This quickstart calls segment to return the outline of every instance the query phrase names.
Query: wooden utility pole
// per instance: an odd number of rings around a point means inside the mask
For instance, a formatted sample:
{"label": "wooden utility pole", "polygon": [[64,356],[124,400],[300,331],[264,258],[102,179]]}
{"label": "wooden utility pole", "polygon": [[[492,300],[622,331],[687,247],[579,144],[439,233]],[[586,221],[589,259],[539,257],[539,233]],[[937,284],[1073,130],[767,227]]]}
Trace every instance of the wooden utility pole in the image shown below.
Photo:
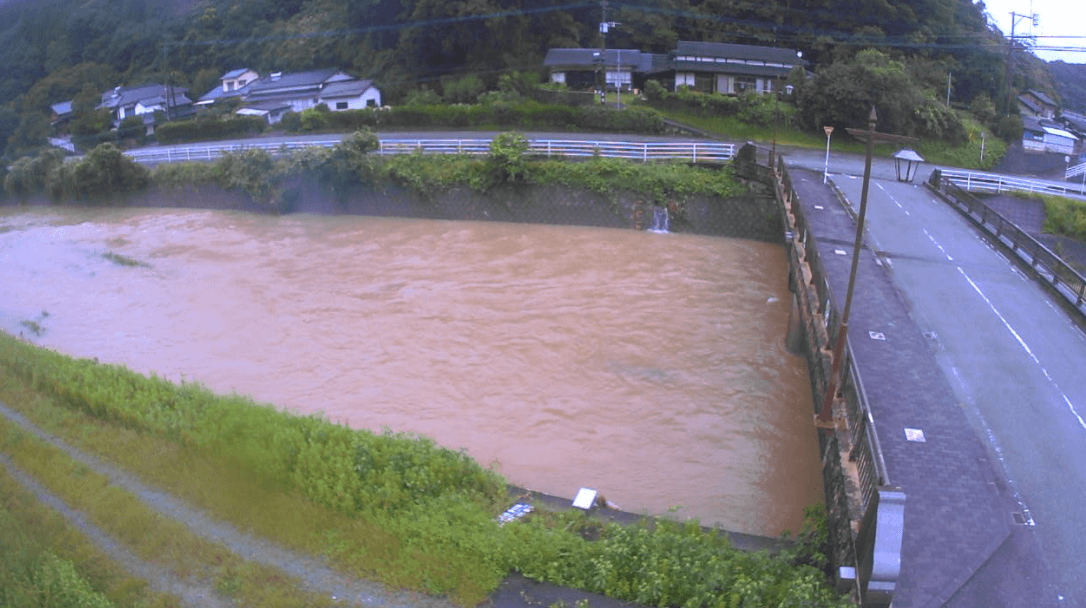
{"label": "wooden utility pole", "polygon": [[815,425],[821,428],[833,428],[832,407],[838,390],[844,346],[847,339],[848,323],[861,249],[868,197],[873,151],[875,142],[898,142],[914,144],[919,140],[911,137],[876,132],[877,115],[873,105],[869,117],[867,130],[848,128],[847,132],[853,137],[866,140],[866,157],[860,204],[849,278],[844,306],[839,326],[838,334],[833,353],[831,373],[820,413],[816,416]]}

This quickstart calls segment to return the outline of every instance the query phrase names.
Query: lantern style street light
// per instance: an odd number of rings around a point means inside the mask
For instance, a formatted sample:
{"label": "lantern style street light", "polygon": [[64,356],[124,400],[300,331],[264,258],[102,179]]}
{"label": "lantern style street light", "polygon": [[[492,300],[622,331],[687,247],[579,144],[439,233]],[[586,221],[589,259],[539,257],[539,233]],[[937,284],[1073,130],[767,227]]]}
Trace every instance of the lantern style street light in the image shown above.
{"label": "lantern style street light", "polygon": [[894,154],[895,164],[898,182],[911,182],[915,175],[920,164],[924,162],[924,159],[911,149],[905,148]]}

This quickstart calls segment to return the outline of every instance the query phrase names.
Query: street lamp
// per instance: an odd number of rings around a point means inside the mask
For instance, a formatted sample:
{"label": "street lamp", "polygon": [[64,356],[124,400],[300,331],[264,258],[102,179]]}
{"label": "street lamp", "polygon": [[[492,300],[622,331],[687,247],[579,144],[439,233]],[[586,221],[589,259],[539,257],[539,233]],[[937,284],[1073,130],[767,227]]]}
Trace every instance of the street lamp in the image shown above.
{"label": "street lamp", "polygon": [[911,149],[905,148],[894,154],[895,164],[898,182],[910,182],[915,175],[920,164],[924,162],[924,159]]}
{"label": "street lamp", "polygon": [[824,170],[824,176],[823,183],[826,184],[828,179],[828,165],[830,146],[830,141],[831,135],[834,129],[834,126],[824,126],[824,130],[826,135],[826,150]]}

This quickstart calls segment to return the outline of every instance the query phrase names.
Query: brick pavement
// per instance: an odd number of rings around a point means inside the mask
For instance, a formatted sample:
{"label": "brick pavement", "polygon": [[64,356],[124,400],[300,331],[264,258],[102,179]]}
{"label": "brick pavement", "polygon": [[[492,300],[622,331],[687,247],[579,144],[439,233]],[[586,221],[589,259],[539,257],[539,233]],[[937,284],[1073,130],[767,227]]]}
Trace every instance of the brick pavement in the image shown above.
{"label": "brick pavement", "polygon": [[[1000,492],[1000,482],[921,329],[909,315],[908,306],[894,286],[891,276],[866,246],[861,255],[850,320],[850,338],[880,439],[891,484],[903,488],[906,498],[901,573],[893,605],[897,608],[922,608],[946,605],[980,570],[990,577],[989,560],[1000,549],[1004,554],[1013,529],[1010,507]],[[823,184],[821,173],[790,168],[794,188],[822,259],[836,301],[843,306],[850,266],[856,224],[831,187]],[[905,427],[923,430],[925,443],[906,440]],[[868,331],[881,332],[886,340],[870,339]],[[970,606],[959,597],[954,606]],[[835,255],[834,250],[846,250],[847,255]],[[1022,589],[1023,599],[1028,599],[1028,590]]]}

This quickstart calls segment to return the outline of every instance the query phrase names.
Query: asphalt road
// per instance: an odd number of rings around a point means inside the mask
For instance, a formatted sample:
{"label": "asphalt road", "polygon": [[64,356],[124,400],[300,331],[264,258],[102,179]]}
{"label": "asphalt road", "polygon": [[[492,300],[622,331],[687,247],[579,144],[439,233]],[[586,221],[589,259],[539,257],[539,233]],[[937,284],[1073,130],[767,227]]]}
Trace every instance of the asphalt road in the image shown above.
{"label": "asphalt road", "polygon": [[[1005,560],[1031,572],[1029,584],[1040,596],[1034,605],[1086,606],[1086,494],[1086,382],[1081,370],[1086,357],[1086,339],[1044,290],[983,241],[965,219],[922,186],[894,180],[892,160],[879,162],[869,189],[867,243],[877,252],[906,301],[917,324],[931,335],[937,358],[977,434],[985,445],[997,477],[1003,481],[1009,509],[1022,515],[1027,525],[1016,526],[1012,540],[993,561]],[[1013,577],[983,570],[949,605],[977,605],[970,600]],[[831,177],[855,210],[861,198],[862,178],[839,174]]]}

